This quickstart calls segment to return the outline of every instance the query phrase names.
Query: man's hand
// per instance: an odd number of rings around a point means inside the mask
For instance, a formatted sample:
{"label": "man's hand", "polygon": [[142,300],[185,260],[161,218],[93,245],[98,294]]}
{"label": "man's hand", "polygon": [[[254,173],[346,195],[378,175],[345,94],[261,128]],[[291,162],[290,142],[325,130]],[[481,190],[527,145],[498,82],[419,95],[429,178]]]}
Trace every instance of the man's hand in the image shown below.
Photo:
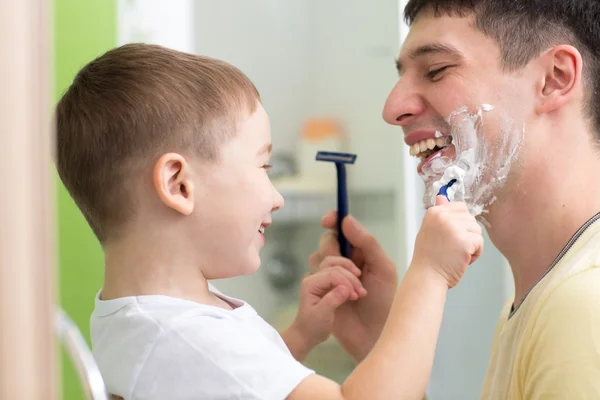
{"label": "man's hand", "polygon": [[315,346],[329,338],[333,330],[334,316],[337,309],[346,302],[353,301],[365,296],[367,292],[358,278],[361,274],[360,269],[349,260],[342,257],[329,257],[323,261],[323,268],[315,274],[311,274],[304,278],[302,282],[297,317],[287,330],[280,334],[291,352],[297,360],[302,361]]}
{"label": "man's hand", "polygon": [[[363,272],[360,276],[360,281],[368,294],[360,299],[342,304],[336,311],[333,326],[333,333],[345,350],[357,361],[361,361],[368,353],[379,337],[387,318],[397,287],[397,276],[396,267],[373,236],[359,223],[351,215],[343,219],[342,228],[347,239],[352,246],[351,261]],[[339,244],[335,230],[337,216],[337,212],[330,212],[323,217],[322,226],[330,230],[321,236],[319,250],[312,254],[309,259],[310,267],[313,274],[319,273],[330,266],[326,259],[330,257],[340,257]]]}

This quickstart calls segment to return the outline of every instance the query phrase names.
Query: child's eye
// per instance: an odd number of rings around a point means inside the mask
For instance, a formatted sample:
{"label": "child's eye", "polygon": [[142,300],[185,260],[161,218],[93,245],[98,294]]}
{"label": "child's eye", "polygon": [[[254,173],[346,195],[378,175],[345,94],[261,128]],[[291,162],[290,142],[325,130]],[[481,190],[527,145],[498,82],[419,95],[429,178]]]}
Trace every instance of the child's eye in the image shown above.
{"label": "child's eye", "polygon": [[272,165],[268,164],[264,164],[262,168],[266,169],[267,171],[272,168]]}

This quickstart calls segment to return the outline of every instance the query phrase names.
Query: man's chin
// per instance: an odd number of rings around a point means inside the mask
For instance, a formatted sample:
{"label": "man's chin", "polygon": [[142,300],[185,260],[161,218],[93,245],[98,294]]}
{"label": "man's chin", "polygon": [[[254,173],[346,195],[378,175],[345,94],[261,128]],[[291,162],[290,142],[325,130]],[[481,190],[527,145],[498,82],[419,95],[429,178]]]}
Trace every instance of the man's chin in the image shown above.
{"label": "man's chin", "polygon": [[423,207],[426,210],[434,206],[435,204],[432,203],[431,189],[430,187],[426,187],[423,197],[422,201]]}

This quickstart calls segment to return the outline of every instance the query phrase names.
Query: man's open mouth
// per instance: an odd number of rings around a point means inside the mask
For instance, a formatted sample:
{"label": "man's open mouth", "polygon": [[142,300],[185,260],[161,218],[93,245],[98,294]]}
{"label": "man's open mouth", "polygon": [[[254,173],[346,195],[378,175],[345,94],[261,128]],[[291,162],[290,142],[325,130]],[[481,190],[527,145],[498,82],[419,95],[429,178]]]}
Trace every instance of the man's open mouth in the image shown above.
{"label": "man's open mouth", "polygon": [[422,162],[427,160],[440,151],[452,144],[452,136],[445,136],[438,138],[431,138],[422,140],[410,146],[410,155],[421,159]]}

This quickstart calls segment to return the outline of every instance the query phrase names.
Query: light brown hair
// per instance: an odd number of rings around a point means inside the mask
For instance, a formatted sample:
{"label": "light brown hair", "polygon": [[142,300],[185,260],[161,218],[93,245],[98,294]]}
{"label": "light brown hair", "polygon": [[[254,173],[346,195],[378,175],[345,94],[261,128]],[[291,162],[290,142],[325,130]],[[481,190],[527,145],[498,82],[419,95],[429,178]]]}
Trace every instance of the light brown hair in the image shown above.
{"label": "light brown hair", "polygon": [[86,65],[77,75],[58,103],[55,111],[57,142],[57,170],[62,181],[101,243],[116,234],[134,214],[135,201],[132,197],[131,187],[140,166],[150,166],[165,152],[174,152],[213,161],[218,159],[220,145],[235,135],[238,121],[247,113],[252,115],[260,99],[258,91],[245,74],[226,62],[207,57],[185,53],[155,45],[143,44],[128,44],[109,51]]}

